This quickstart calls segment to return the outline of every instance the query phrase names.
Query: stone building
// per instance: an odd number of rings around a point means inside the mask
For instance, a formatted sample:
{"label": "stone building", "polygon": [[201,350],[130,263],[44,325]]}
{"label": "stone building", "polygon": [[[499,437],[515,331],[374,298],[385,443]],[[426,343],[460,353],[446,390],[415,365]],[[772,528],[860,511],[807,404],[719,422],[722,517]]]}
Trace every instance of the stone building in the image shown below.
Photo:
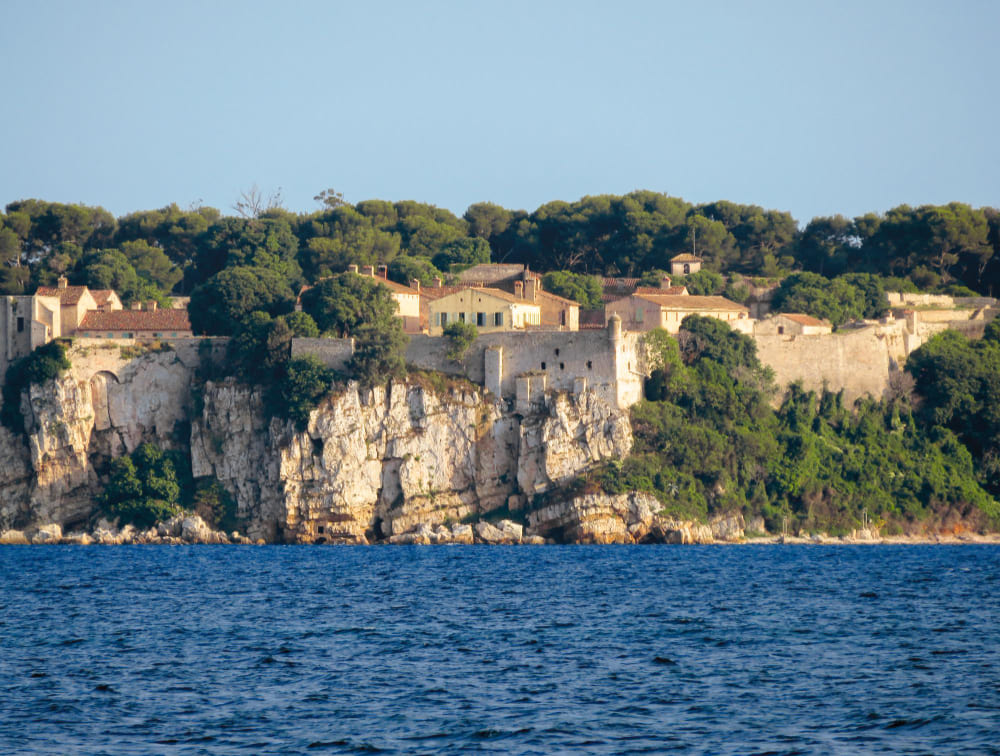
{"label": "stone building", "polygon": [[104,338],[150,340],[188,338],[193,336],[187,310],[170,308],[159,309],[154,301],[145,309],[94,311],[86,312],[75,335],[85,338]]}
{"label": "stone building", "polygon": [[832,325],[829,321],[820,319],[802,313],[778,313],[764,320],[757,321],[754,326],[754,335],[762,334],[789,335],[819,335],[832,333]]}
{"label": "stone building", "polygon": [[684,253],[675,256],[670,260],[671,268],[671,274],[675,276],[687,275],[698,272],[702,266],[702,259],[692,254]]}
{"label": "stone building", "polygon": [[451,322],[465,322],[473,324],[482,332],[521,330],[541,324],[541,309],[538,304],[499,289],[470,287],[458,288],[428,302],[429,327],[428,332],[432,335],[441,335],[444,327]]}
{"label": "stone building", "polygon": [[684,318],[693,314],[716,318],[726,322],[735,329],[746,331],[752,327],[748,308],[719,296],[698,296],[683,294],[666,294],[653,290],[649,293],[637,293],[605,305],[606,319],[617,314],[621,319],[623,328],[628,331],[648,331],[660,327],[671,333],[677,333]]}

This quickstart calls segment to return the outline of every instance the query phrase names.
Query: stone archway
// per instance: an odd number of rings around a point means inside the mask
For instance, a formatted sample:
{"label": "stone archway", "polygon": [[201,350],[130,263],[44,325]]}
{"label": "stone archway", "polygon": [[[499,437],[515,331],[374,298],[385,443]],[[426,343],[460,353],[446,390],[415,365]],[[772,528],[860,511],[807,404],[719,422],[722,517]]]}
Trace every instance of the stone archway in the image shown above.
{"label": "stone archway", "polygon": [[91,396],[91,402],[94,409],[94,426],[96,430],[106,430],[112,426],[109,410],[108,391],[109,385],[117,385],[121,382],[116,374],[107,370],[102,370],[94,374],[89,381]]}

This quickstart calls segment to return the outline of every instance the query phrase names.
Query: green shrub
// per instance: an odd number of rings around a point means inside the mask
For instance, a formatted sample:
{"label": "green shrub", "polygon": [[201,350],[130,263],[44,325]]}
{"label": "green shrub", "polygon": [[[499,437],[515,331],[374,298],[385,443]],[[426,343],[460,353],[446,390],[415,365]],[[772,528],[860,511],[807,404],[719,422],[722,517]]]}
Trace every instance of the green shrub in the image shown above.
{"label": "green shrub", "polygon": [[147,528],[180,512],[182,488],[174,460],[175,454],[166,453],[154,444],[141,444],[131,455],[117,458],[112,462],[109,482],[99,500],[105,512],[112,517],[117,517],[124,524],[132,524],[140,528]]}
{"label": "green shrub", "polygon": [[24,432],[24,419],[21,413],[21,394],[32,385],[39,385],[56,378],[64,371],[72,367],[66,353],[66,347],[62,341],[52,341],[35,349],[31,354],[11,364],[7,370],[2,392],[3,404],[0,410],[0,420],[4,426],[15,432],[20,433]]}
{"label": "green shrub", "polygon": [[442,332],[443,337],[449,340],[449,346],[446,352],[448,359],[460,362],[468,349],[478,336],[478,330],[474,324],[457,321],[445,325]]}

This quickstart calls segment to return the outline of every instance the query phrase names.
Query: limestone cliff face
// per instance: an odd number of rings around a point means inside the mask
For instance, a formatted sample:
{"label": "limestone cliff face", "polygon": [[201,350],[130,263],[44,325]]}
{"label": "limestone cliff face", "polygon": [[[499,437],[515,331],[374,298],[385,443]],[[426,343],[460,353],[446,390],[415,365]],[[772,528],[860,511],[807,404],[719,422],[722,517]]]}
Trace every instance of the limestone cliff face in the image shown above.
{"label": "limestone cliff face", "polygon": [[255,525],[250,536],[294,542],[332,542],[365,543],[393,539],[429,528],[445,528],[507,506],[516,511],[527,496],[569,479],[601,459],[626,456],[631,446],[631,432],[627,417],[591,394],[549,396],[541,414],[524,417],[510,413],[505,404],[488,397],[475,385],[458,382],[441,393],[418,383],[393,382],[388,388],[362,389],[354,383],[326,400],[311,415],[305,430],[263,417],[259,395],[232,383],[207,386],[202,417],[192,425],[192,458],[194,475],[215,475],[237,498],[239,514]]}
{"label": "limestone cliff face", "polygon": [[132,450],[147,440],[169,447],[183,446],[190,403],[193,365],[178,352],[150,353],[137,357],[115,348],[76,347],[70,355],[74,367],[64,377],[24,392],[22,404],[26,438],[0,428],[0,529],[35,523],[54,523],[72,526],[85,524],[94,513],[94,500],[102,487],[98,474],[113,457]]}
{"label": "limestone cliff face", "polygon": [[645,493],[633,492],[614,496],[599,494],[582,496],[561,501],[532,512],[528,516],[528,533],[561,542],[609,544],[660,543],[686,544],[736,540],[743,538],[746,527],[742,513],[733,513],[716,516],[708,524],[681,520],[660,514],[662,506],[654,497]]}
{"label": "limestone cliff face", "polygon": [[600,460],[626,457],[633,441],[627,415],[592,393],[550,395],[523,415],[474,384],[453,380],[444,387],[414,380],[365,390],[353,382],[322,402],[311,414],[305,428],[266,415],[259,389],[229,381],[199,385],[193,380],[200,357],[195,344],[182,349],[136,355],[116,346],[75,346],[69,357],[74,367],[62,378],[24,393],[25,437],[0,429],[0,531],[49,524],[68,529],[94,527],[97,499],[109,461],[148,441],[170,448],[189,449],[194,477],[215,476],[233,495],[246,532],[253,539],[293,542],[418,542],[522,540],[528,536],[512,527],[472,529],[482,514],[522,510],[535,494],[558,488]]}

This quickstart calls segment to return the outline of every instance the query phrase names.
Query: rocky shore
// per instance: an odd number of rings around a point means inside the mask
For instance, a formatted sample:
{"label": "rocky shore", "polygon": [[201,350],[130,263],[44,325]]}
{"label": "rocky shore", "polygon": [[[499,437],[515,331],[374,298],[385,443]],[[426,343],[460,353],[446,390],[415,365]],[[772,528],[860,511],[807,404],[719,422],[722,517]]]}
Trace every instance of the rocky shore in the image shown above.
{"label": "rocky shore", "polygon": [[[706,523],[669,518],[657,513],[658,502],[648,494],[632,493],[617,496],[587,495],[543,507],[525,515],[526,524],[509,520],[430,524],[423,521],[406,531],[370,543],[390,545],[443,545],[664,544],[828,545],[923,544],[1000,544],[1000,534],[965,532],[883,535],[876,529],[857,530],[843,536],[815,535],[772,535],[764,532],[763,521],[757,518],[747,523],[740,512],[717,516]],[[213,530],[200,516],[184,512],[145,530],[100,519],[91,532],[65,532],[55,523],[25,529],[0,531],[0,545],[52,545],[56,544],[99,545],[267,544],[264,539],[252,539],[239,533]],[[313,544],[355,543],[351,540],[319,538]]]}

